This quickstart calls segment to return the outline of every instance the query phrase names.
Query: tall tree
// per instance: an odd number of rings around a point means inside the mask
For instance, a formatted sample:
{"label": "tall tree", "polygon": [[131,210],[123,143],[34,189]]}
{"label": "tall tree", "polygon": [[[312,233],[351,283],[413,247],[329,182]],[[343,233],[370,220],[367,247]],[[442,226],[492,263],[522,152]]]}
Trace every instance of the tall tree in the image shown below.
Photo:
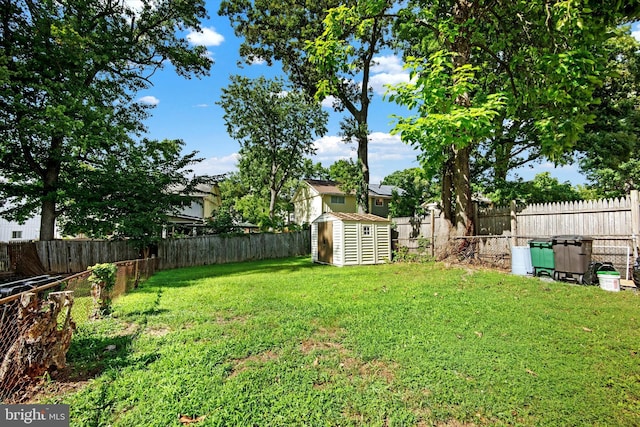
{"label": "tall tree", "polygon": [[244,38],[239,52],[249,61],[264,60],[270,64],[278,60],[292,82],[312,96],[334,96],[334,108],[338,111],[347,111],[349,116],[341,122],[342,134],[345,142],[357,144],[358,162],[361,180],[357,189],[358,203],[362,211],[368,212],[369,163],[368,158],[368,115],[371,99],[369,80],[375,56],[387,43],[388,21],[383,17],[374,20],[371,26],[361,26],[354,22],[350,22],[340,28],[342,38],[351,48],[344,52],[344,62],[326,60],[330,56],[322,54],[327,47],[315,43],[324,33],[323,21],[327,16],[327,10],[342,4],[357,5],[358,1],[323,0],[312,2],[301,0],[290,0],[275,2],[268,0],[224,0],[221,4],[219,14],[229,17],[237,35]]}
{"label": "tall tree", "polygon": [[[638,3],[609,5],[573,0],[542,1],[416,0],[397,7],[396,34],[404,49],[406,62],[412,77],[411,82],[395,87],[389,98],[410,108],[413,114],[408,117],[398,117],[395,129],[404,141],[420,148],[422,165],[428,173],[441,175],[444,217],[449,220],[454,234],[471,234],[474,229],[471,196],[471,155],[484,142],[501,132],[504,121],[520,122],[524,118],[532,120],[541,154],[556,162],[573,149],[584,127],[593,118],[589,108],[595,101],[592,94],[601,82],[604,68],[601,53],[602,42],[607,36],[606,28],[637,15]],[[346,45],[341,42],[342,25],[372,26],[374,17],[388,10],[380,1],[359,2],[358,7],[340,7],[328,13],[336,19],[327,19],[324,39],[333,42],[322,52],[328,59],[344,62]]]}
{"label": "tall tree", "polygon": [[315,153],[314,140],[326,134],[327,113],[323,111],[319,103],[302,92],[286,85],[281,79],[269,80],[262,77],[253,80],[240,76],[232,76],[230,85],[223,89],[219,103],[225,111],[224,118],[229,135],[241,144],[239,169],[244,181],[253,183],[254,187],[267,189],[269,193],[269,217],[274,220],[279,194],[290,180],[300,180],[308,167],[305,157]]}
{"label": "tall tree", "polygon": [[125,0],[0,0],[0,63],[5,77],[0,88],[0,173],[4,179],[0,186],[0,197],[12,207],[2,214],[9,219],[24,220],[40,210],[41,216],[40,240],[53,240],[55,219],[63,213],[71,195],[79,197],[77,178],[83,169],[104,162],[112,147],[121,147],[116,151],[132,146],[129,138],[141,134],[144,128],[141,122],[148,114],[147,107],[135,102],[136,92],[150,86],[153,73],[170,62],[178,74],[184,76],[207,74],[212,62],[204,54],[204,47],[192,47],[184,38],[177,35],[177,30],[191,28],[198,30],[206,13],[203,0],[141,0],[141,9],[133,10]]}
{"label": "tall tree", "polygon": [[[607,26],[619,22],[627,11],[619,2],[616,6],[586,5],[571,1],[544,2],[451,0],[444,2],[416,1],[403,11],[398,27],[400,37],[407,41],[407,62],[415,80],[399,88],[391,98],[414,109],[415,115],[398,119],[396,129],[406,141],[423,149],[422,164],[433,173],[439,168],[442,175],[445,216],[452,221],[456,235],[473,232],[471,196],[470,156],[483,142],[494,139],[498,148],[505,123],[513,124],[515,130],[521,131],[520,124],[527,123],[535,137],[535,146],[543,156],[557,162],[573,150],[584,128],[593,118],[590,106],[597,102],[593,92],[602,81],[604,66],[601,53]],[[507,148],[504,159],[512,154]]]}
{"label": "tall tree", "polygon": [[630,33],[630,27],[615,28],[615,35],[605,45],[608,62],[607,66],[610,71],[603,85],[596,93],[601,102],[594,107],[595,121],[586,128],[586,132],[577,148],[580,154],[580,169],[586,175],[597,195],[607,197],[619,197],[628,194],[629,190],[640,188],[640,43]]}

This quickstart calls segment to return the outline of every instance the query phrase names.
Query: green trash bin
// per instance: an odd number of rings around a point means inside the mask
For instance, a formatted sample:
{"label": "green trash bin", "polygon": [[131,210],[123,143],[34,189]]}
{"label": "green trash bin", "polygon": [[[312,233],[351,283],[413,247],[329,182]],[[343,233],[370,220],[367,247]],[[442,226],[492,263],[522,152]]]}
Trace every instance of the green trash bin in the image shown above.
{"label": "green trash bin", "polygon": [[555,262],[553,248],[553,240],[550,238],[536,238],[538,239],[533,239],[528,242],[530,249],[532,265],[534,269],[534,276],[546,275],[550,277],[554,277],[555,266]]}

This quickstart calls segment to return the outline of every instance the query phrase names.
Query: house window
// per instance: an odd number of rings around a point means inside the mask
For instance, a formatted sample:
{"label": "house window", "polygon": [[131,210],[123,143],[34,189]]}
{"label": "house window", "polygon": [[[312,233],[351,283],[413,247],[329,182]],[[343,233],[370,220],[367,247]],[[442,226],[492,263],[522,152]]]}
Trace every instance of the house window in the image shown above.
{"label": "house window", "polygon": [[21,239],[22,237],[22,231],[12,231],[12,239]]}
{"label": "house window", "polygon": [[381,198],[376,198],[375,201],[375,206],[379,206],[380,207],[384,206],[384,200]]}
{"label": "house window", "polygon": [[365,225],[364,227],[363,225],[362,232],[363,236],[370,236],[371,234],[371,226]]}
{"label": "house window", "polygon": [[331,196],[331,203],[334,204],[345,204],[345,197],[343,196]]}

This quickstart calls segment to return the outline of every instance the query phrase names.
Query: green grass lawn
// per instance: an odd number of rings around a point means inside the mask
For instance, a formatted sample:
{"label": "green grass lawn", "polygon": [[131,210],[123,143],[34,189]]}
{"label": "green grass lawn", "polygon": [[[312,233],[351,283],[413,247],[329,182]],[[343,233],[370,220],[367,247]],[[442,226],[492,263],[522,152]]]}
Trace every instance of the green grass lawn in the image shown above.
{"label": "green grass lawn", "polygon": [[472,271],[448,268],[441,264],[400,264],[340,268],[310,264],[308,257],[162,271],[133,292],[114,301],[114,318],[79,325],[67,358],[75,376],[93,378],[82,390],[48,400],[71,404],[72,426],[179,426],[181,415],[200,420],[194,426],[352,426],[590,425],[640,426],[640,296],[631,292],[610,293],[595,287],[583,287],[488,271]]}

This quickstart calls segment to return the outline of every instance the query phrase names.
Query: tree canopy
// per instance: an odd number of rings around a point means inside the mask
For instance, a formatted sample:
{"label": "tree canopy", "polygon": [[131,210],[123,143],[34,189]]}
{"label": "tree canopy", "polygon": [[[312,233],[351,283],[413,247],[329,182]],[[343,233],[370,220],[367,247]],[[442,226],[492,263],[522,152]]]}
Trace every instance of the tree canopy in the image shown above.
{"label": "tree canopy", "polygon": [[275,219],[277,203],[281,192],[292,179],[296,181],[302,178],[308,166],[306,157],[315,153],[314,140],[326,133],[327,114],[316,101],[301,91],[286,85],[282,79],[268,80],[264,78],[252,79],[233,75],[230,85],[223,89],[219,103],[225,111],[224,118],[228,134],[241,144],[239,168],[242,180],[254,189],[254,194],[259,195],[264,188],[268,193],[268,213],[271,220]]}
{"label": "tree canopy", "polygon": [[[64,0],[0,0],[0,173],[4,179],[0,185],[0,197],[8,203],[3,214],[7,219],[24,220],[39,210],[41,214],[41,240],[53,240],[55,219],[62,215],[82,215],[80,211],[66,210],[69,206],[88,206],[88,194],[79,187],[79,179],[85,174],[109,169],[114,160],[109,156],[141,148],[132,141],[144,131],[142,120],[148,115],[148,107],[135,101],[136,92],[150,86],[153,73],[170,62],[178,74],[184,76],[202,76],[207,74],[212,62],[204,54],[204,47],[190,46],[186,39],[177,35],[177,30],[191,28],[197,31],[206,13],[203,0],[163,1],[142,0],[140,9],[134,10],[126,1]],[[150,143],[144,150],[158,146]],[[70,216],[66,223],[75,222]]]}

